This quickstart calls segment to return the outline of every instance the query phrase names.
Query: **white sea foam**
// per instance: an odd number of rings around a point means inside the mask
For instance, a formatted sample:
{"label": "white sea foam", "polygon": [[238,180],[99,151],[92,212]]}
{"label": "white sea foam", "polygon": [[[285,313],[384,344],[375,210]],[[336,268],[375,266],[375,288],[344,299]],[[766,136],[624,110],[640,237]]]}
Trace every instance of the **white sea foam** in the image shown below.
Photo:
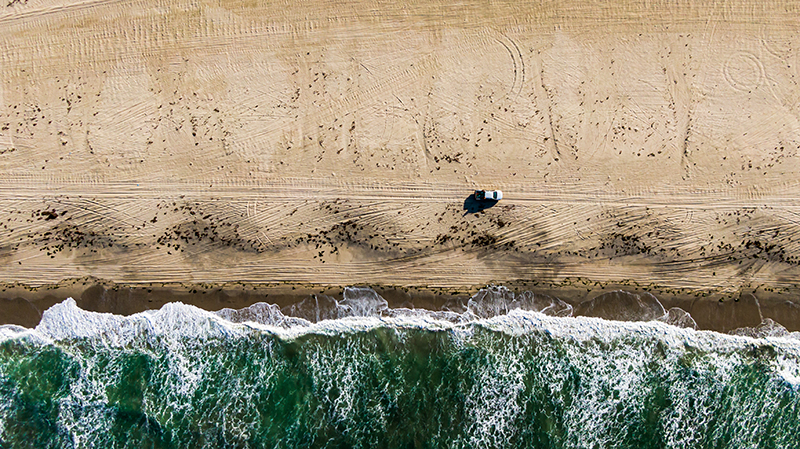
{"label": "white sea foam", "polygon": [[214,313],[232,323],[246,323],[251,322],[271,326],[286,328],[307,326],[312,323],[305,319],[297,317],[284,315],[278,305],[259,302],[247,307],[239,310],[226,308]]}
{"label": "white sea foam", "polygon": [[51,307],[44,312],[41,320],[35,329],[39,333],[55,340],[103,336],[110,339],[117,344],[124,336],[124,332],[121,328],[126,318],[108,313],[89,312],[79,308],[71,297]]}
{"label": "white sea foam", "polygon": [[434,323],[446,322],[454,324],[464,324],[475,318],[466,314],[449,311],[431,311],[423,309],[393,308],[382,311],[381,316],[384,317],[397,319],[400,323],[404,320],[425,323],[425,326],[434,326]]}
{"label": "white sea foam", "polygon": [[340,310],[339,317],[350,316],[362,317],[379,315],[380,313],[388,308],[388,302],[373,290],[369,288],[361,287],[348,287],[344,289],[342,301],[338,303]]}
{"label": "white sea foam", "polygon": [[467,312],[477,318],[490,318],[495,316],[504,315],[514,310],[534,311],[553,316],[573,316],[573,307],[561,300],[547,295],[535,294],[529,291],[525,291],[520,294],[516,294],[504,286],[491,286],[481,290],[470,298],[467,303]]}
{"label": "white sea foam", "polygon": [[787,355],[783,354],[777,357],[775,363],[776,372],[782,377],[784,381],[791,385],[796,389],[800,389],[800,361],[797,357],[793,358]]}
{"label": "white sea foam", "polygon": [[[408,331],[423,330],[445,332],[455,351],[479,347],[480,369],[471,373],[472,387],[463,396],[469,414],[463,444],[473,447],[497,446],[517,435],[519,420],[526,412],[526,401],[520,400],[532,375],[537,377],[536,385],[543,385],[568,424],[559,444],[566,447],[584,447],[605,441],[611,443],[624,425],[624,416],[641,417],[654,384],[665,384],[671,405],[659,421],[668,447],[687,447],[703,442],[717,412],[707,406],[698,415],[697,404],[711,404],[741,367],[764,354],[773,374],[775,397],[787,385],[800,389],[800,343],[793,334],[771,331],[767,337],[732,335],[676,327],[659,321],[620,322],[588,317],[557,317],[519,307],[479,312],[471,305],[465,313],[416,309],[388,309],[380,297],[367,291],[355,291],[344,300],[348,316],[312,321],[285,315],[277,306],[261,303],[242,311],[226,310],[214,313],[179,303],[125,317],[81,310],[71,298],[47,310],[34,331],[14,326],[0,326],[0,339],[29,338],[55,343],[69,351],[83,351],[69,342],[84,340],[97,346],[119,348],[158,358],[154,374],[163,381],[164,398],[146,397],[143,411],[165,424],[191,411],[193,399],[204,394],[201,387],[220,364],[214,348],[244,337],[257,337],[245,342],[262,356],[258,383],[268,386],[274,373],[269,363],[283,363],[270,353],[274,338],[262,338],[266,333],[286,342],[310,335],[341,337],[383,329],[394,329],[401,345]],[[368,407],[369,421],[360,416],[368,399],[360,387],[369,381],[376,356],[364,348],[362,339],[345,340],[343,344],[306,345],[306,358],[329,420],[344,426],[367,422],[380,427],[387,422],[382,407]],[[111,422],[102,416],[107,410],[106,386],[120,383],[121,365],[104,365],[87,355],[75,358],[80,364],[80,379],[70,385],[70,395],[62,400],[59,419],[83,448],[101,443],[88,433],[94,421]],[[743,414],[736,438],[745,448],[757,436],[746,429],[748,421],[766,413],[763,403],[757,409]],[[245,386],[226,390],[234,410],[244,409],[250,393]],[[221,404],[202,419],[209,421],[224,420],[229,403]],[[247,435],[247,424],[230,425],[241,435]],[[544,349],[533,359],[524,355],[540,346]],[[388,383],[383,387],[390,398],[395,387]],[[257,416],[247,416],[241,422],[255,422]],[[690,370],[691,375],[681,374],[680,366]],[[770,397],[758,399],[769,405]],[[498,332],[509,338],[496,339]],[[652,376],[664,376],[656,383]]]}
{"label": "white sea foam", "polygon": [[16,339],[31,336],[35,336],[35,333],[30,329],[16,325],[9,324],[5,325],[0,325],[0,342],[11,339]]}
{"label": "white sea foam", "polygon": [[468,332],[471,325],[483,326],[495,331],[518,335],[534,332],[545,332],[555,337],[582,341],[598,339],[606,342],[631,335],[647,338],[654,338],[674,346],[686,346],[706,351],[729,352],[750,344],[768,344],[787,349],[800,347],[796,332],[780,337],[755,338],[678,328],[659,321],[639,322],[608,321],[600,318],[582,317],[556,317],[529,310],[515,309],[487,318],[479,318],[471,309],[462,314],[446,311],[429,311],[422,309],[389,309],[384,307],[385,301],[368,295],[365,304],[359,304],[352,296],[346,299],[347,310],[355,315],[311,323],[303,319],[285,316],[276,306],[260,303],[243,312],[226,309],[215,313],[180,303],[168,303],[158,310],[145,311],[126,317],[112,314],[86,311],[79,308],[73,299],[69,298],[45,311],[41,321],[33,332],[17,326],[0,326],[0,338],[5,339],[34,335],[55,341],[86,338],[97,339],[110,346],[126,346],[143,336],[163,336],[172,339],[200,339],[233,337],[245,335],[257,330],[267,332],[291,339],[311,333],[330,335],[368,331],[380,327],[393,327]]}
{"label": "white sea foam", "polygon": [[179,302],[165,304],[160,310],[151,310],[127,316],[116,315],[109,313],[90,312],[79,308],[72,297],[46,310],[34,331],[40,335],[56,341],[87,338],[98,339],[110,346],[125,346],[131,344],[140,335],[165,336],[176,339],[185,338],[201,338],[235,336],[240,328],[215,314],[190,305],[186,305]]}
{"label": "white sea foam", "polygon": [[467,424],[468,442],[470,447],[503,447],[516,431],[515,422],[525,410],[525,403],[518,400],[525,388],[524,381],[527,370],[522,356],[523,348],[516,347],[522,342],[510,342],[511,347],[501,351],[490,350],[487,355],[490,359],[481,365],[488,367],[477,373],[474,386],[465,399],[467,408],[472,411]]}

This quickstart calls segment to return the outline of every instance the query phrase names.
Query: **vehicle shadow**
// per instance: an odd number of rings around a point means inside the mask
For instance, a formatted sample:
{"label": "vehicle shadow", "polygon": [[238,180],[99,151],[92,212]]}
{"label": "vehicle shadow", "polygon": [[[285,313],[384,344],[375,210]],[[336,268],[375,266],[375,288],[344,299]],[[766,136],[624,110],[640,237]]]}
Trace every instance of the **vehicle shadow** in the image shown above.
{"label": "vehicle shadow", "polygon": [[493,207],[499,201],[495,200],[486,200],[480,201],[476,199],[474,193],[467,197],[464,201],[463,207],[465,211],[465,215],[480,212],[486,209]]}

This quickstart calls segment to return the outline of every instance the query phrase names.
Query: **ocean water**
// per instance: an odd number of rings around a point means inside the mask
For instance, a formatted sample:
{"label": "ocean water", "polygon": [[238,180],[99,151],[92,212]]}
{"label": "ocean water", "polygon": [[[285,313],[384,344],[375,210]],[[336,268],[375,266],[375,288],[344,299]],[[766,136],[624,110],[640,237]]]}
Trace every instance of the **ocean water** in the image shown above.
{"label": "ocean water", "polygon": [[569,316],[563,304],[535,301],[532,296],[473,298],[464,312],[388,309],[384,300],[369,289],[347,289],[341,301],[318,296],[283,312],[274,305],[257,304],[245,310],[210,312],[179,303],[127,317],[83,311],[70,298],[48,310],[36,329],[0,326],[0,448],[323,448],[376,447],[409,448],[800,448],[800,338],[795,334],[757,339],[675,327],[661,322],[620,322]]}

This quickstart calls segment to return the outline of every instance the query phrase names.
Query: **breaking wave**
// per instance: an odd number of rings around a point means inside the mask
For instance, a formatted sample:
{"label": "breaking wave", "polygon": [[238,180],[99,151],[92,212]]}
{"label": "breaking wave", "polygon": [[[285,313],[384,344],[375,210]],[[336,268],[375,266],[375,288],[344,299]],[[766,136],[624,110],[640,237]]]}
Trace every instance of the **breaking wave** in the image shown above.
{"label": "breaking wave", "polygon": [[[677,447],[796,447],[800,421],[800,338],[772,322],[731,335],[693,329],[691,317],[681,310],[661,310],[647,295],[622,296],[628,310],[640,310],[626,322],[587,316],[570,317],[576,310],[559,299],[528,292],[518,295],[500,287],[482,290],[458,310],[392,309],[375,291],[366,288],[347,288],[342,300],[318,294],[285,309],[261,302],[245,309],[210,312],[178,302],[128,317],[84,311],[70,298],[46,311],[36,329],[0,326],[0,447],[504,447]],[[601,301],[581,305],[583,315],[610,313]]]}

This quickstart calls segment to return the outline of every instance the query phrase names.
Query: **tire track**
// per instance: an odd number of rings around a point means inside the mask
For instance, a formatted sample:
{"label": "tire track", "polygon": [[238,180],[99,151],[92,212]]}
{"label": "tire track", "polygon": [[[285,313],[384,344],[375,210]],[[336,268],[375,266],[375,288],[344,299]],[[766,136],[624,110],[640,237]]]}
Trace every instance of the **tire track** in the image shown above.
{"label": "tire track", "polygon": [[[343,181],[319,178],[313,179],[274,179],[243,183],[236,180],[216,181],[145,183],[133,181],[104,182],[93,178],[87,180],[80,176],[75,179],[55,177],[50,180],[42,180],[35,176],[9,174],[0,185],[1,198],[20,201],[39,199],[43,197],[70,196],[116,201],[126,199],[130,200],[169,199],[182,195],[197,198],[215,198],[241,204],[269,197],[274,203],[290,203],[300,199],[330,200],[341,199],[395,203],[461,202],[473,192],[474,185],[444,183],[405,183],[388,181],[382,184],[370,181]],[[742,207],[773,207],[794,210],[800,209],[800,195],[787,192],[797,187],[793,184],[784,185],[779,192],[759,192],[748,189],[729,191],[666,188],[633,195],[621,192],[597,191],[590,188],[570,187],[560,188],[556,191],[542,187],[532,187],[528,184],[498,183],[507,195],[502,204],[573,204],[580,203],[644,207],[657,206],[685,209],[718,209]]]}

